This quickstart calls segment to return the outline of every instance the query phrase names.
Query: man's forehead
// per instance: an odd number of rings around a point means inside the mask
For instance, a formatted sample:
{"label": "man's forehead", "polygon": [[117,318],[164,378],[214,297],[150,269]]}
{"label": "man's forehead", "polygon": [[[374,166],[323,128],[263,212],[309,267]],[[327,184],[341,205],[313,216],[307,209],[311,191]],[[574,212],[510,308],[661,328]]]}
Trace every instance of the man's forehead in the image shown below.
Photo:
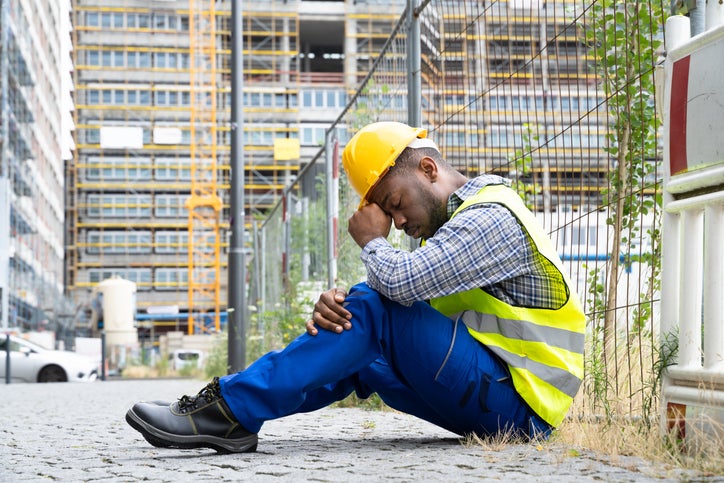
{"label": "man's forehead", "polygon": [[396,179],[400,177],[394,175],[390,176],[388,175],[384,176],[372,189],[368,197],[367,196],[368,201],[378,204],[379,206],[383,206],[387,201],[393,190],[396,189],[397,185]]}

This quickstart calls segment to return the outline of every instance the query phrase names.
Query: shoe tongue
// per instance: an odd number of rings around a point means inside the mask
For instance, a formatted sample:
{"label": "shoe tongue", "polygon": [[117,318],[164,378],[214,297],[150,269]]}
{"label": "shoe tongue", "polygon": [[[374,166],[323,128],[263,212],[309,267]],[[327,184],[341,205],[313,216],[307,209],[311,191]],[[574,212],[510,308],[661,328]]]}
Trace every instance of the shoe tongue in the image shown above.
{"label": "shoe tongue", "polygon": [[218,397],[220,397],[220,388],[217,376],[194,396],[183,395],[178,402],[179,410],[184,411],[190,408],[194,409],[198,406],[199,398],[201,398],[207,403],[212,401]]}

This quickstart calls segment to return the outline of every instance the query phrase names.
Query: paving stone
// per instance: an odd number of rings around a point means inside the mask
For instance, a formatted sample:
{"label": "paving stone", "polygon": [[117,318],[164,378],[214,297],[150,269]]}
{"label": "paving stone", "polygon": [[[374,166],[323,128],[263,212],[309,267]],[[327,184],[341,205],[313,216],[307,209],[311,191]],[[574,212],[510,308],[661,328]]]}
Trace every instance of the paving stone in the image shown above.
{"label": "paving stone", "polygon": [[499,450],[486,449],[478,445],[466,445],[455,435],[419,419],[392,411],[331,408],[267,422],[261,430],[258,451],[250,454],[220,455],[211,450],[182,450],[153,448],[124,421],[125,412],[137,401],[159,399],[172,401],[184,394],[196,394],[208,381],[177,380],[118,380],[90,383],[20,384],[0,385],[0,462],[0,481],[165,481],[344,482],[349,481],[438,482],[460,482],[492,480],[549,482],[614,481],[626,482],[695,480],[700,481],[724,481],[717,477],[704,477],[694,472],[660,467],[636,458],[611,458],[581,449],[574,452],[560,444],[510,444]]}

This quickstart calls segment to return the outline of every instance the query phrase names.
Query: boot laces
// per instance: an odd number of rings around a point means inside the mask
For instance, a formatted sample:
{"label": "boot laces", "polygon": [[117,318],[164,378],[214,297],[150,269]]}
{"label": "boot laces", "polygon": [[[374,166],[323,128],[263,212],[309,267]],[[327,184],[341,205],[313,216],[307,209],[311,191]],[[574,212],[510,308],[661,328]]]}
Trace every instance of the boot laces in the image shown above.
{"label": "boot laces", "polygon": [[183,395],[178,401],[178,410],[183,413],[195,410],[199,407],[199,402],[201,405],[210,403],[221,398],[220,386],[218,377],[214,377],[214,379],[201,390],[197,395],[193,396]]}

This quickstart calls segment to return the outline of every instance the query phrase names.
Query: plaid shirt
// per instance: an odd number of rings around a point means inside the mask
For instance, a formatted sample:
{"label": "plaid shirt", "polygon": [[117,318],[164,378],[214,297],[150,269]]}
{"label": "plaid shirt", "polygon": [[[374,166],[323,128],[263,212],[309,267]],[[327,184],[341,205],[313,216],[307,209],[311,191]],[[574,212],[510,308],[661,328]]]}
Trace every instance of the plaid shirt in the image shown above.
{"label": "plaid shirt", "polygon": [[[567,299],[566,285],[557,270],[553,271],[534,255],[528,236],[511,212],[500,204],[486,203],[471,206],[450,219],[421,247],[411,252],[396,249],[384,238],[380,237],[369,242],[362,251],[361,258],[366,267],[368,285],[392,300],[408,305],[415,301],[425,300],[480,287],[497,298],[511,305],[542,308],[559,308]],[[506,179],[492,175],[482,175],[469,181],[449,197],[447,208],[448,218],[468,198],[488,184],[510,184]]]}

